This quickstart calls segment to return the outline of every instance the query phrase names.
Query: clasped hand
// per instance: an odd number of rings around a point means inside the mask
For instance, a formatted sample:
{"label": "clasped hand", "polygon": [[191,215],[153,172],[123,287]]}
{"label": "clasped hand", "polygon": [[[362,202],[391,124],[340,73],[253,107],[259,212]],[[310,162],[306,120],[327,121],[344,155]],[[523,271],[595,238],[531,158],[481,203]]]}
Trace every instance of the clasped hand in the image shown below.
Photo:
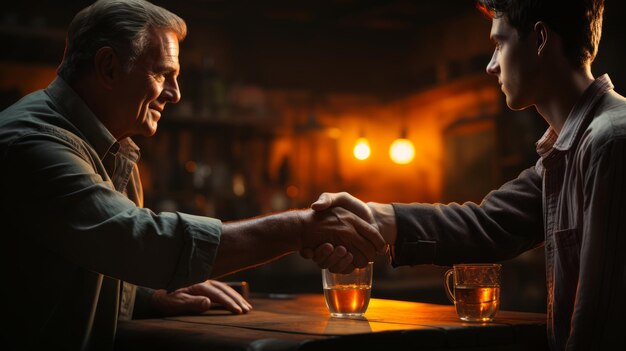
{"label": "clasped hand", "polygon": [[386,243],[379,231],[374,216],[367,204],[347,193],[324,193],[310,206],[314,211],[312,215],[316,224],[303,239],[302,248],[299,253],[305,258],[311,259],[321,268],[326,268],[335,273],[349,273],[355,269],[364,267],[368,262],[373,261],[376,256],[386,252]]}

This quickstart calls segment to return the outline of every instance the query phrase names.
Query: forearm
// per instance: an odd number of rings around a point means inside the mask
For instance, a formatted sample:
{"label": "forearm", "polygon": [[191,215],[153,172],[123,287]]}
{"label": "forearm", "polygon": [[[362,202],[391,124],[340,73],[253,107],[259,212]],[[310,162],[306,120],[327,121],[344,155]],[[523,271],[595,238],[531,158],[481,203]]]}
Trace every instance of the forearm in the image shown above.
{"label": "forearm", "polygon": [[467,203],[462,205],[453,203],[447,205],[413,204],[393,204],[396,216],[397,236],[394,245],[393,265],[435,264],[446,265],[462,261],[471,262],[490,260],[501,260],[510,258],[541,243],[543,239],[541,192],[541,179],[532,168],[523,172],[519,177],[487,195],[481,204]]}
{"label": "forearm", "polygon": [[211,277],[217,277],[268,262],[298,250],[302,247],[301,237],[300,233],[304,230],[304,223],[307,216],[311,216],[311,210],[297,210],[239,221],[223,223],[221,239]]}

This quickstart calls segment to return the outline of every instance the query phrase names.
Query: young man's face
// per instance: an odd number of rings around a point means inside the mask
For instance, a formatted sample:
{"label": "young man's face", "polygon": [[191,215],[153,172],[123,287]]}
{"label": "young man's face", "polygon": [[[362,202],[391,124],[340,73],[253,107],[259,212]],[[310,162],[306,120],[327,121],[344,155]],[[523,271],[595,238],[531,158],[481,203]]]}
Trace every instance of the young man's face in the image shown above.
{"label": "young man's face", "polygon": [[536,103],[536,91],[538,87],[534,84],[537,68],[537,46],[534,32],[529,33],[524,39],[520,37],[517,30],[509,24],[504,17],[493,17],[490,37],[496,46],[491,60],[487,66],[486,72],[497,77],[501,88],[506,97],[508,107],[515,110],[523,109]]}
{"label": "young man's face", "polygon": [[155,30],[150,35],[150,44],[135,63],[131,71],[122,73],[121,83],[118,87],[119,91],[119,108],[117,109],[120,113],[118,119],[123,136],[141,135],[153,136],[157,129],[157,124],[166,103],[177,103],[180,99],[180,93],[177,79],[180,69],[178,58],[179,50],[179,42],[175,33]]}

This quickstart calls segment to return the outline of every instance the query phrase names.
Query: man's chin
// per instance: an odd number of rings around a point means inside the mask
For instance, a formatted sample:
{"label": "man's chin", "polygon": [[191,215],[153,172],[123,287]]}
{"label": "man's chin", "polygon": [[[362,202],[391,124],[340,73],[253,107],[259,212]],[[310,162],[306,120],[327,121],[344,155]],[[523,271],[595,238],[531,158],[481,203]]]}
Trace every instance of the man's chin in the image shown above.
{"label": "man's chin", "polygon": [[525,104],[515,100],[511,99],[507,96],[506,101],[508,108],[512,110],[517,111],[523,110],[529,107],[530,106],[529,104]]}
{"label": "man's chin", "polygon": [[143,128],[142,129],[140,135],[146,137],[151,137],[155,135],[157,131],[158,127],[157,123],[152,123],[152,124]]}
{"label": "man's chin", "polygon": [[155,135],[157,131],[158,128],[156,124],[154,127],[149,129],[145,135],[147,137],[151,137]]}

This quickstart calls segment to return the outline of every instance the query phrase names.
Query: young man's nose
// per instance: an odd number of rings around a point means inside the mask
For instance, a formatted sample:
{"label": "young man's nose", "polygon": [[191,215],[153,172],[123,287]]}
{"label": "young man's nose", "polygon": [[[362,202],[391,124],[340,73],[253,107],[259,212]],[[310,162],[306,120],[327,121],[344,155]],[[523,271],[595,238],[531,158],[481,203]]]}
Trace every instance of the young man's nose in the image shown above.
{"label": "young man's nose", "polygon": [[497,75],[499,72],[499,66],[497,60],[497,53],[495,50],[494,52],[491,59],[487,65],[486,68],[486,72],[489,74],[493,75]]}

